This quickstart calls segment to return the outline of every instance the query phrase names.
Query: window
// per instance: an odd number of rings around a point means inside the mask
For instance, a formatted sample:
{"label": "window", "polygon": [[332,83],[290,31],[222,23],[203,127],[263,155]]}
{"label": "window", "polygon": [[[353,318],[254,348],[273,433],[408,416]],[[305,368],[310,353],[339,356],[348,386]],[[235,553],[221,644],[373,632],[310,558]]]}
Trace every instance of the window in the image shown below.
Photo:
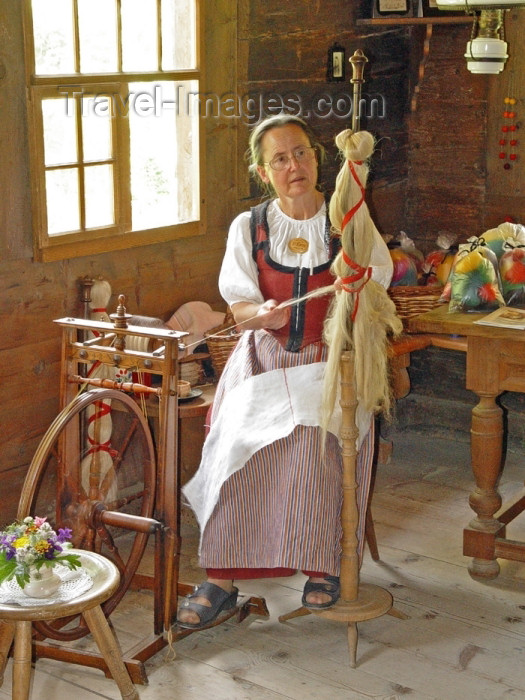
{"label": "window", "polygon": [[35,252],[40,260],[55,260],[144,245],[203,232],[203,159],[200,135],[199,98],[202,81],[201,50],[201,19],[198,0],[27,0],[24,27],[28,81],[28,103]]}

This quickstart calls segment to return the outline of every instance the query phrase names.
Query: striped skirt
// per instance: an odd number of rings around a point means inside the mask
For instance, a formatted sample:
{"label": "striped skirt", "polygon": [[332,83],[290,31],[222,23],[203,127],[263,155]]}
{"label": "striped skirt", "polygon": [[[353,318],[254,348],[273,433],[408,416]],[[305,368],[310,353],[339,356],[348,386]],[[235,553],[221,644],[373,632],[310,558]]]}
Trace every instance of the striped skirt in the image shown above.
{"label": "striped skirt", "polygon": [[[202,533],[199,564],[204,568],[286,568],[324,572],[330,575],[339,575],[341,550],[342,458],[338,439],[328,432],[324,446],[320,428],[297,425],[291,434],[260,449],[247,461],[244,467],[230,476],[222,486],[216,506]],[[212,417],[220,410],[220,399],[224,392],[252,373],[324,360],[325,348],[309,346],[298,353],[286,352],[268,332],[245,332],[226,367],[218,387]],[[373,430],[370,430],[360,448],[357,459],[356,479],[358,484],[356,498],[360,515],[357,535],[360,556],[364,545],[364,527],[373,453]],[[271,397],[261,397],[261,410],[271,410]],[[306,401],[308,401],[308,387],[304,387]]]}

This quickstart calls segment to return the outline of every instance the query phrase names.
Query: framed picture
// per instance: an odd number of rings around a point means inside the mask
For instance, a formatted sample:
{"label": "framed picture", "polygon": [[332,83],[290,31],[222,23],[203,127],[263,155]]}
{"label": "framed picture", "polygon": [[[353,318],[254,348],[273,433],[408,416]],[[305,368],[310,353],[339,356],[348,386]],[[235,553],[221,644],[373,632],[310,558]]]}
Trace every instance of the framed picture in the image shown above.
{"label": "framed picture", "polygon": [[413,5],[415,0],[373,0],[372,18],[408,18],[414,16]]}
{"label": "framed picture", "polygon": [[341,82],[345,80],[346,69],[345,58],[345,48],[336,43],[335,42],[328,52],[327,67],[327,82]]}

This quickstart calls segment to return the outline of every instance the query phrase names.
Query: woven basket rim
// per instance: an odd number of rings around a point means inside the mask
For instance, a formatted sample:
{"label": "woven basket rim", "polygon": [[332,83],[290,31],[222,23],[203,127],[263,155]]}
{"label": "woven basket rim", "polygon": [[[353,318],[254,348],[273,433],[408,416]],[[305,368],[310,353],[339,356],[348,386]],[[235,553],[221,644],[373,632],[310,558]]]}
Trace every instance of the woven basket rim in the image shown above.
{"label": "woven basket rim", "polygon": [[232,329],[227,335],[217,335],[222,331],[235,325],[235,320],[231,312],[227,312],[223,323],[204,332],[204,336],[210,354],[212,365],[217,374],[220,376],[228,358],[243,333]]}
{"label": "woven basket rim", "polygon": [[413,286],[398,286],[388,288],[388,292],[395,306],[397,314],[406,329],[406,322],[412,317],[431,310],[440,304],[440,301],[443,290],[437,287]]}
{"label": "woven basket rim", "polygon": [[396,286],[387,288],[388,293],[394,296],[419,296],[423,297],[432,296],[441,297],[443,289],[439,287],[417,286]]}

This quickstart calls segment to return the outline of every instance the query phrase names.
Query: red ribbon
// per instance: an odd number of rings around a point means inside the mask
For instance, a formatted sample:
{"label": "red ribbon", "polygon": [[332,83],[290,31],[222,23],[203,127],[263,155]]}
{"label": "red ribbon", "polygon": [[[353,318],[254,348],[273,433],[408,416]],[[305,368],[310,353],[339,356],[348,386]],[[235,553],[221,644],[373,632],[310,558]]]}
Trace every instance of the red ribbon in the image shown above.
{"label": "red ribbon", "polygon": [[[359,301],[359,295],[364,286],[369,280],[371,277],[372,271],[372,267],[364,268],[359,265],[348,256],[343,249],[342,256],[344,261],[351,269],[355,271],[355,274],[341,278],[342,288],[348,293],[356,294],[354,308],[352,313],[351,320],[354,321],[357,313]],[[346,286],[359,281],[360,280],[364,280],[358,288]]]}
{"label": "red ribbon", "polygon": [[[350,221],[356,212],[364,201],[365,190],[357,175],[352,161],[348,159],[348,165],[351,173],[354,179],[359,187],[361,191],[361,198],[346,214],[342,222],[341,227],[341,233],[345,227]],[[355,161],[356,165],[361,165],[363,161]]]}
{"label": "red ribbon", "polygon": [[[98,443],[88,435],[87,437],[88,441],[91,446],[85,456],[100,452],[106,452],[110,454],[110,456],[114,458],[118,456],[118,451],[112,448],[110,443],[110,439],[103,443]],[[96,406],[95,412],[89,417],[88,424],[92,423],[111,413],[111,410],[110,406],[102,401],[97,401],[93,404]]]}

